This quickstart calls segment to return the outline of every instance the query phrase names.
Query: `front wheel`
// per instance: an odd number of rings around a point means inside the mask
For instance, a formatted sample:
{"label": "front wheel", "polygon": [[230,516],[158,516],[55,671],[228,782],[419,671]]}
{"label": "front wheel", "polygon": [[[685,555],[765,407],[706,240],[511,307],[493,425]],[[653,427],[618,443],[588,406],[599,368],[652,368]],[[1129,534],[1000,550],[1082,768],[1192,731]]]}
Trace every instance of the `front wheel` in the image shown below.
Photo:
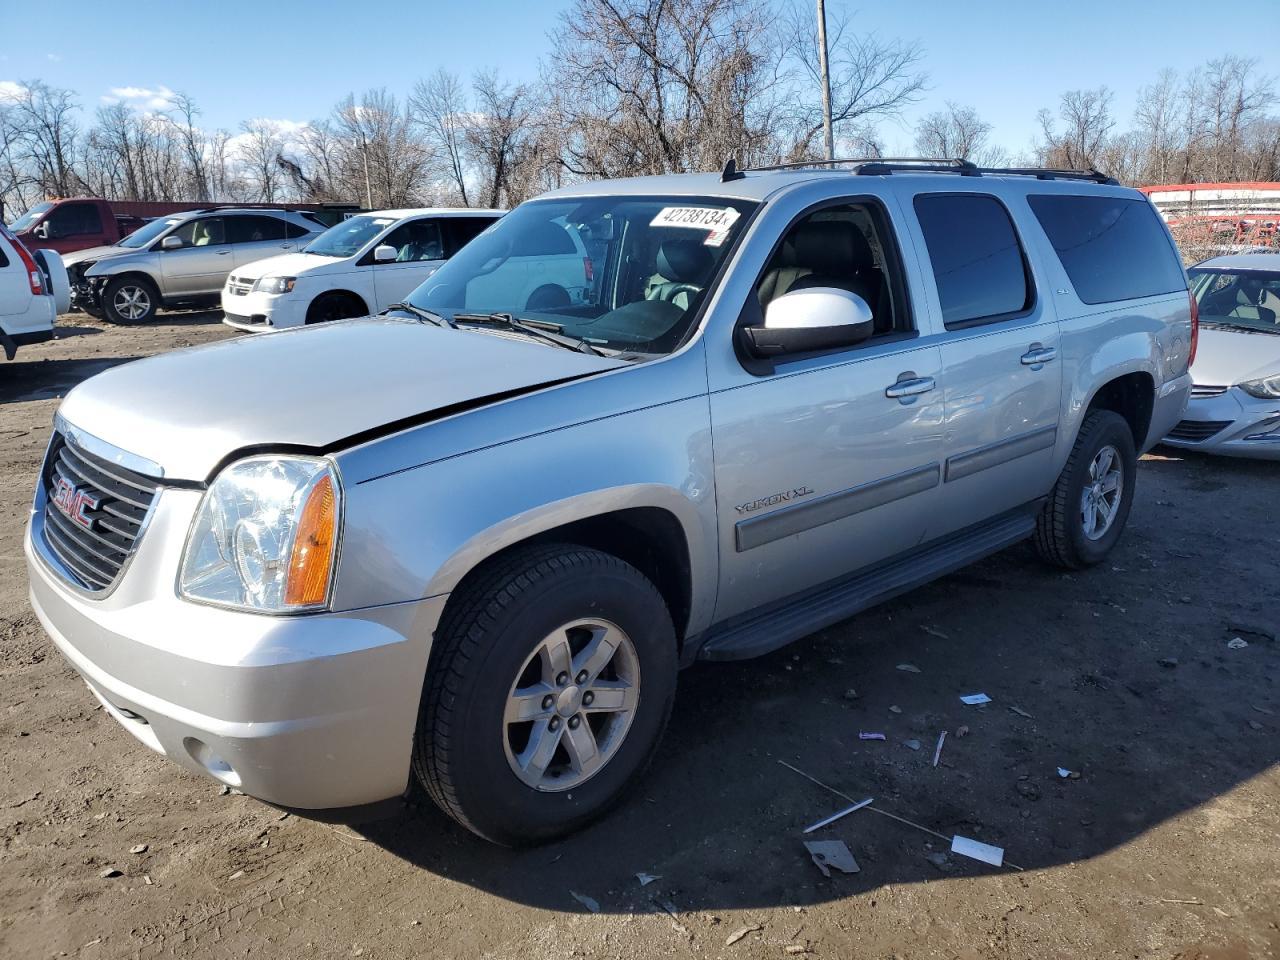
{"label": "front wheel", "polygon": [[1036,546],[1041,557],[1052,564],[1069,569],[1079,569],[1099,563],[1111,552],[1120,537],[1132,505],[1136,478],[1137,457],[1132,434],[1127,421],[1113,411],[1095,410],[1086,416],[1069,459],[1037,521]]}
{"label": "front wheel", "polygon": [[101,302],[104,317],[112,323],[130,325],[148,322],[154,318],[159,308],[159,296],[154,286],[147,281],[132,277],[123,277],[109,281],[103,293]]}
{"label": "front wheel", "polygon": [[572,832],[599,816],[626,793],[650,762],[669,717],[676,683],[676,643],[670,616],[660,593],[639,571],[614,556],[594,550],[563,544],[520,549],[493,564],[452,597],[436,637],[415,740],[414,769],[433,800],[457,822],[483,837],[506,846],[541,842]]}

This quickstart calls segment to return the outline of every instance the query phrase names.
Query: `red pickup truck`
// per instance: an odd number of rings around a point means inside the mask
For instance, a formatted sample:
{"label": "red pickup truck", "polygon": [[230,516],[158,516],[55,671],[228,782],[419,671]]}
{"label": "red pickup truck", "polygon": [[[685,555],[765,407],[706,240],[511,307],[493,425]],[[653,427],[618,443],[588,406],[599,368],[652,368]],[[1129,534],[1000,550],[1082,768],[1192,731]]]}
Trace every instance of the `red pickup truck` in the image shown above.
{"label": "red pickup truck", "polygon": [[[151,219],[184,211],[218,206],[209,202],[109,201],[97,198],[70,198],[42,202],[35,205],[8,226],[28,248],[51,249],[63,254],[93,247],[113,245]],[[334,203],[312,204],[280,204],[248,203],[236,207],[305,209],[312,211],[329,224],[339,222],[344,215],[359,211],[358,205]]]}

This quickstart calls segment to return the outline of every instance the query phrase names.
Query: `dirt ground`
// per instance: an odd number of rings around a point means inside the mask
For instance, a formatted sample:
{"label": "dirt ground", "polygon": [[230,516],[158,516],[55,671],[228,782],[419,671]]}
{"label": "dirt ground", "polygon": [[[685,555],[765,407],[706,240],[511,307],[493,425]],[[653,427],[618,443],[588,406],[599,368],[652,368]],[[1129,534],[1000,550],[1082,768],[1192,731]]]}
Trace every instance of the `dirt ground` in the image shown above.
{"label": "dirt ground", "polygon": [[[1020,547],[752,663],[697,666],[684,674],[670,731],[642,791],[601,823],[569,841],[517,854],[470,837],[427,804],[398,819],[350,830],[301,820],[187,774],[146,750],[105,714],[45,637],[28,606],[21,542],[33,481],[59,398],[80,379],[121,360],[232,335],[212,314],[185,314],[136,330],[81,321],[56,342],[23,350],[0,378],[0,957],[531,958],[780,958],[803,952],[822,958],[1280,958],[1280,585],[1280,465],[1212,460],[1159,451],[1143,460],[1130,526],[1110,564],[1070,576],[1041,567],[1027,546]],[[778,764],[781,760],[930,829],[999,845],[1021,869],[995,868],[948,853],[946,842],[865,809],[813,836],[847,841],[862,872],[823,878],[801,845],[803,827],[848,804]],[[965,707],[958,695],[982,691],[994,702]],[[949,730],[939,767],[931,766],[940,731]],[[886,742],[860,742],[858,731],[883,731]]]}

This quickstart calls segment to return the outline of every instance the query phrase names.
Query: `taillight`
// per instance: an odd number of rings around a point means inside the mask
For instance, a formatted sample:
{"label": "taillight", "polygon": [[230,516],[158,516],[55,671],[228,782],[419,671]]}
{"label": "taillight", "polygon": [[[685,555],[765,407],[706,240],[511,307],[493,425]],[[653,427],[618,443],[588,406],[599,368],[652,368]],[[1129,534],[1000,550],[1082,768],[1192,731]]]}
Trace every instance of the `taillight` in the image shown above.
{"label": "taillight", "polygon": [[594,272],[593,263],[590,257],[583,257],[585,283],[589,284],[593,282],[593,278]]}
{"label": "taillight", "polygon": [[1198,303],[1193,291],[1189,291],[1191,326],[1189,355],[1188,360],[1188,370],[1194,362],[1196,357],[1198,347],[1199,327],[1199,316]]}
{"label": "taillight", "polygon": [[28,274],[31,293],[35,296],[40,296],[44,294],[43,283],[43,276],[38,266],[23,244],[15,238],[13,242],[19,256]]}

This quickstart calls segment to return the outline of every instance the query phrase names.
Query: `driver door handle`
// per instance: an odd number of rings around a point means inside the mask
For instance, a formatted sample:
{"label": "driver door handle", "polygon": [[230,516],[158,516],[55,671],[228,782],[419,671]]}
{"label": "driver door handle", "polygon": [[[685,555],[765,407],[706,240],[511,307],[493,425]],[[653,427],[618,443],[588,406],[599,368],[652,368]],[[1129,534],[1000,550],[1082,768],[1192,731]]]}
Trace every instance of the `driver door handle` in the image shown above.
{"label": "driver door handle", "polygon": [[1023,354],[1020,359],[1023,366],[1034,366],[1043,364],[1055,360],[1057,352],[1056,349],[1051,347],[1043,347],[1037,344],[1033,344],[1027,353]]}
{"label": "driver door handle", "polygon": [[936,385],[934,378],[930,377],[919,377],[910,379],[900,380],[885,389],[885,396],[893,399],[916,396],[934,390]]}

